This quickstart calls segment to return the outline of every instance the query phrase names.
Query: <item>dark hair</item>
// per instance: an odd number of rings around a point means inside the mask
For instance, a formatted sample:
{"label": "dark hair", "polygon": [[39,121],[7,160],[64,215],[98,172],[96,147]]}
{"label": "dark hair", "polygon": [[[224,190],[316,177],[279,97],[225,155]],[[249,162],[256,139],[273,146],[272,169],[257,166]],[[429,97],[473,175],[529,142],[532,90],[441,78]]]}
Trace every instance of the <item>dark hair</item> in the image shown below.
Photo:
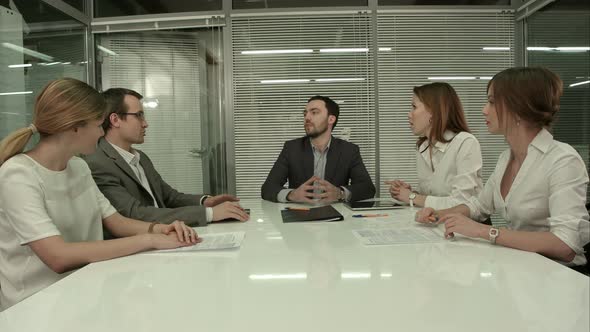
{"label": "dark hair", "polygon": [[504,70],[494,76],[488,83],[487,91],[492,93],[496,107],[498,119],[501,124],[503,123],[503,116],[507,113],[514,119],[519,118],[538,128],[549,127],[554,120],[555,116],[559,109],[559,104],[563,89],[562,80],[554,73],[547,68],[539,67],[517,67]]}
{"label": "dark hair", "polygon": [[126,119],[126,114],[123,114],[128,111],[128,108],[124,101],[125,95],[130,95],[135,97],[140,100],[144,97],[141,94],[133,90],[124,88],[111,88],[101,93],[106,101],[107,105],[107,111],[105,120],[102,125],[105,132],[107,132],[112,126],[110,120],[110,114],[117,113],[122,119]]}
{"label": "dark hair", "polygon": [[[428,109],[432,116],[431,130],[429,135],[430,139],[439,142],[446,143],[450,141],[444,138],[444,131],[449,130],[455,133],[463,132],[469,132],[469,130],[460,99],[452,86],[447,83],[441,82],[435,82],[418,87],[414,87],[413,92]],[[416,143],[418,148],[428,138],[420,137]]]}
{"label": "dark hair", "polygon": [[334,101],[331,98],[323,96],[317,95],[312,97],[306,102],[308,103],[315,100],[319,100],[324,101],[327,110],[329,115],[332,115],[336,117],[336,119],[332,127],[332,131],[335,128],[338,121],[339,114],[340,112],[339,105]]}

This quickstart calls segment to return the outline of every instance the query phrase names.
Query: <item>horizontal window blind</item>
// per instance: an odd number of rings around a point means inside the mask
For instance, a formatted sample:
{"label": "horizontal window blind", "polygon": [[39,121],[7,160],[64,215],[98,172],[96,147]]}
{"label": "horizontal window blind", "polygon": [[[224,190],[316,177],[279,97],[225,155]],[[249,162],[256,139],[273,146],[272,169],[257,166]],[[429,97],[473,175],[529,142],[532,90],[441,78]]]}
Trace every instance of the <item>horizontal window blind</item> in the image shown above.
{"label": "horizontal window blind", "polygon": [[125,33],[104,36],[98,44],[117,54],[103,57],[102,70],[102,85],[104,90],[113,87],[122,87],[136,90],[145,97],[155,98],[159,101],[156,109],[144,108],[148,125],[145,143],[137,146],[148,155],[166,182],[176,189],[188,193],[199,193],[203,191],[203,176],[201,158],[190,151],[201,149],[200,75],[198,40],[191,35],[142,33]]}
{"label": "horizontal window blind", "polygon": [[340,104],[341,112],[334,134],[359,145],[362,156],[371,176],[375,181],[375,139],[373,54],[370,49],[372,42],[370,16],[364,13],[315,16],[251,17],[232,18],[233,51],[233,70],[236,185],[237,195],[241,197],[259,197],[261,186],[279,154],[285,141],[305,135],[303,124],[303,111],[308,98],[317,94],[328,96]]}
{"label": "horizontal window blind", "polygon": [[[456,90],[462,102],[470,129],[480,142],[484,164],[482,173],[485,182],[495,167],[499,155],[507,146],[502,135],[489,135],[481,111],[487,99],[486,88],[489,78],[501,70],[513,66],[514,53],[514,18],[512,13],[471,13],[444,14],[408,13],[398,14],[381,12],[378,16],[378,43],[380,49],[390,49],[390,51],[379,52],[379,144],[380,158],[379,163],[381,180],[402,179],[417,187],[416,156],[416,138],[409,129],[408,119],[414,87],[440,80],[451,84]],[[381,186],[381,194],[384,198],[389,196],[387,186]]]}

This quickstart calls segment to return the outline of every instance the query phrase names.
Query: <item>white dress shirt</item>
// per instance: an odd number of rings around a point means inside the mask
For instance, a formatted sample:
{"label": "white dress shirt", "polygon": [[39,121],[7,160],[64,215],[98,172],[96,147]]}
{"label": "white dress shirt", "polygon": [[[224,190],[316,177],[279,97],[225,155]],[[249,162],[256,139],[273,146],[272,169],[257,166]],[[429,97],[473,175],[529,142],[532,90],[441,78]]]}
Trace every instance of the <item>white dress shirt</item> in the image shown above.
{"label": "white dress shirt", "polygon": [[[450,208],[468,202],[471,197],[477,195],[482,189],[483,185],[481,177],[482,161],[480,145],[478,141],[472,134],[465,132],[455,133],[447,130],[444,134],[444,138],[451,141],[446,143],[437,142],[429,148],[427,140],[417,150],[417,169],[419,181],[419,193],[427,196],[424,207],[430,207],[436,210]],[[432,163],[430,154],[432,148]]]}
{"label": "white dress shirt", "polygon": [[524,231],[549,231],[559,238],[576,253],[575,259],[567,265],[582,265],[586,263],[583,246],[590,241],[590,225],[588,212],[585,207],[587,187],[589,179],[585,164],[579,155],[570,145],[554,140],[552,134],[543,128],[528,147],[527,155],[505,199],[501,195],[501,182],[511,156],[509,148],[501,154],[495,169],[478,197],[473,197],[468,204],[472,218],[480,221],[496,211],[506,220],[508,229]]}

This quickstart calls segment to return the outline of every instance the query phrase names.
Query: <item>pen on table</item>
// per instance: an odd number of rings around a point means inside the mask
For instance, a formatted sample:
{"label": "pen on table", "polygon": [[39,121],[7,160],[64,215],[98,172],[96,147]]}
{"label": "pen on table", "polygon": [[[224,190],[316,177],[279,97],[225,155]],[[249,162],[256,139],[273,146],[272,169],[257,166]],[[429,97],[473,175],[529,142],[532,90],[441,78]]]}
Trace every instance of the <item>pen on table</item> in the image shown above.
{"label": "pen on table", "polygon": [[372,217],[386,217],[389,215],[387,214],[356,214],[351,216],[357,218]]}
{"label": "pen on table", "polygon": [[309,211],[310,209],[311,208],[299,207],[286,207],[285,210],[302,211]]}

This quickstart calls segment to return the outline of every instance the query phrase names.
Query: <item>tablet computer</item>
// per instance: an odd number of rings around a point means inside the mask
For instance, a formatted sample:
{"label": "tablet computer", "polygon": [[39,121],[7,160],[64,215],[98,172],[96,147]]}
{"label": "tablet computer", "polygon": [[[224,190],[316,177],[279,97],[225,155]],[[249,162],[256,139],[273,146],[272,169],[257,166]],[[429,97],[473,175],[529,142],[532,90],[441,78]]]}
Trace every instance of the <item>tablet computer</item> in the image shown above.
{"label": "tablet computer", "polygon": [[406,206],[392,201],[368,201],[366,202],[346,202],[344,203],[346,207],[354,211],[371,210],[380,210],[393,209],[402,208]]}

